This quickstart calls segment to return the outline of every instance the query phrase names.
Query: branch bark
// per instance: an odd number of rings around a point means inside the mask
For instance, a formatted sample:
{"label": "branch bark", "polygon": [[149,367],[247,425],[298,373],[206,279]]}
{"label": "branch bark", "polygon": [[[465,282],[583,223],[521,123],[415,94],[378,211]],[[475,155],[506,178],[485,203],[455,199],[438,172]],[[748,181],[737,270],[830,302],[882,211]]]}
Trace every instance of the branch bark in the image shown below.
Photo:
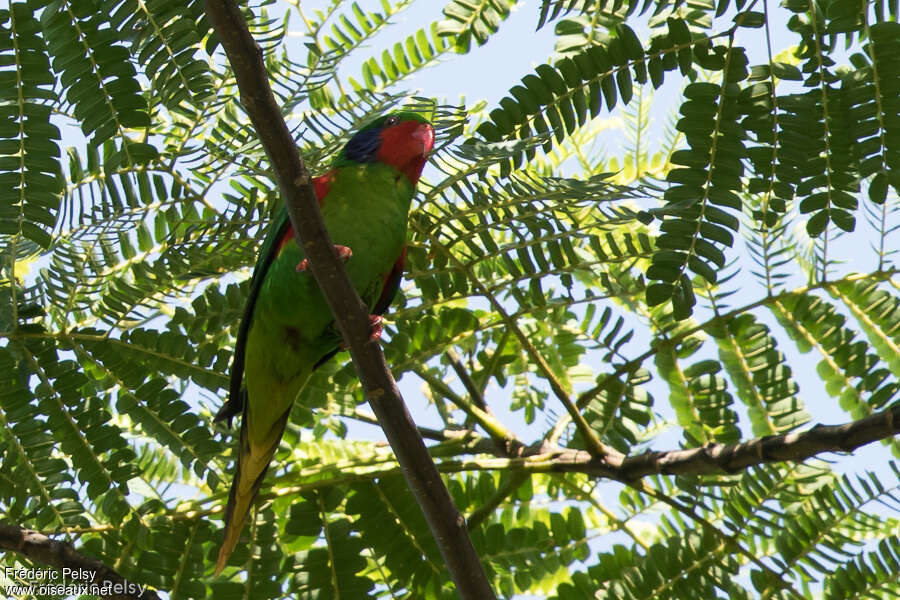
{"label": "branch bark", "polygon": [[298,242],[306,251],[310,268],[334,315],[339,329],[348,347],[366,396],[396,455],[405,477],[423,512],[461,597],[465,599],[489,600],[496,597],[468,535],[465,521],[455,506],[409,415],[378,343],[369,341],[368,309],[353,288],[342,265],[332,250],[332,244],[321,217],[309,174],[286,125],[271,90],[261,50],[252,38],[240,10],[233,0],[205,0],[205,9],[222,44],[235,75],[243,104],[274,169]]}
{"label": "branch bark", "polygon": [[859,420],[838,425],[816,425],[807,431],[767,436],[729,445],[711,444],[697,448],[668,451],[649,451],[632,457],[616,453],[593,458],[587,451],[562,448],[529,448],[524,457],[509,460],[509,468],[519,468],[534,472],[576,472],[628,482],[653,474],[683,475],[731,474],[753,466],[775,462],[799,462],[825,452],[849,452],[861,446],[900,434],[900,403]]}
{"label": "branch bark", "polygon": [[[69,543],[52,539],[42,533],[17,526],[0,524],[0,549],[17,553],[34,562],[50,566],[60,571],[67,568],[73,572],[90,572],[93,578],[89,581],[84,580],[72,581],[72,584],[95,584],[101,589],[107,587],[112,591],[100,597],[116,600],[159,600],[158,596],[153,590],[128,581],[111,568],[98,560],[78,553]],[[51,585],[62,584],[61,580]]]}
{"label": "branch bark", "polygon": [[730,445],[712,444],[701,448],[664,452],[649,452],[622,460],[615,468],[619,479],[630,480],[656,473],[672,475],[695,474],[734,473],[756,465],[777,462],[799,462],[825,452],[849,452],[861,446],[897,435],[900,431],[900,403],[889,408],[859,420],[838,425],[817,425],[806,431],[768,436]]}

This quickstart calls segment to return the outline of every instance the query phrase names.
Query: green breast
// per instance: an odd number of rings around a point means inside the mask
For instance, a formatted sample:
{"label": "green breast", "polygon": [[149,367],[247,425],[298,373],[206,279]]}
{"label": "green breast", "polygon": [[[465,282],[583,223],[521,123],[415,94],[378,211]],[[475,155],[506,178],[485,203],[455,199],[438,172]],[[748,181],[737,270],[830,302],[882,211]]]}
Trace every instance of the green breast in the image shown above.
{"label": "green breast", "polygon": [[[406,241],[408,210],[415,190],[411,183],[393,168],[378,163],[339,168],[321,208],[325,224],[334,243],[349,247],[354,254],[344,266],[356,290],[371,309],[380,295],[384,279],[394,265]],[[248,338],[247,352],[271,353],[276,348],[279,355],[275,369],[281,377],[289,376],[297,361],[314,362],[334,349],[339,342],[330,311],[310,272],[296,273],[296,266],[306,255],[296,243],[288,243],[272,263],[260,289]]]}

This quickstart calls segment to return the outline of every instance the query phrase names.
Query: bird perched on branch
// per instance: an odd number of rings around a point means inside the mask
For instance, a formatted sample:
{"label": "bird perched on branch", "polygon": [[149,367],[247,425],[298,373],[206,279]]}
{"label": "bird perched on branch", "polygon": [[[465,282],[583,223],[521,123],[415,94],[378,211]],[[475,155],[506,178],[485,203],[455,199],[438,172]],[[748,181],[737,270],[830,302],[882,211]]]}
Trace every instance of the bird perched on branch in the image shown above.
{"label": "bird perched on branch", "polygon": [[[225,533],[216,564],[216,574],[221,572],[234,548],[269,465],[282,437],[293,403],[314,370],[340,350],[341,340],[332,313],[307,266],[306,254],[297,243],[285,208],[271,224],[252,277],[251,290],[237,338],[231,372],[229,398],[214,420],[229,420],[241,411],[242,417],[236,469],[225,512]],[[386,115],[365,126],[350,139],[335,161],[332,170],[314,179],[314,187],[327,230],[357,292],[373,313],[370,317],[373,339],[381,335],[380,317],[397,293],[405,264],[408,212],[420,174],[434,143],[434,129],[422,116],[407,111]]]}

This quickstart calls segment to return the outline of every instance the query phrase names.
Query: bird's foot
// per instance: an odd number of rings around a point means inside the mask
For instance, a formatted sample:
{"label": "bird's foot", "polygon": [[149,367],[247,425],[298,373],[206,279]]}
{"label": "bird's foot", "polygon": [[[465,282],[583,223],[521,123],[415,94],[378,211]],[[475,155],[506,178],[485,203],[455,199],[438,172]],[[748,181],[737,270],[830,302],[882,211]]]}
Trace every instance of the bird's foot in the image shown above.
{"label": "bird's foot", "polygon": [[382,316],[371,314],[368,316],[370,329],[369,341],[379,341],[383,332],[383,327]]}
{"label": "bird's foot", "polygon": [[[383,321],[381,315],[370,314],[368,317],[370,330],[369,341],[379,341],[383,332]],[[341,350],[345,350],[349,347],[344,340],[340,344]]]}
{"label": "bird's foot", "polygon": [[[334,245],[333,248],[338,259],[345,263],[352,257],[352,251],[349,247],[341,245]],[[304,258],[301,262],[297,264],[296,269],[297,272],[303,272],[307,271],[309,266],[308,259]]]}

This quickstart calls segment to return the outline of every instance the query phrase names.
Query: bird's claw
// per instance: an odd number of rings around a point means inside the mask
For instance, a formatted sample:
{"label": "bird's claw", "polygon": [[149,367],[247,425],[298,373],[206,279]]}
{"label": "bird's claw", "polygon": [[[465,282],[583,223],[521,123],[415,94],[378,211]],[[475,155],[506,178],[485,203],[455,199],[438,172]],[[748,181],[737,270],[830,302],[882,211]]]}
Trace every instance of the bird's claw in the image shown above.
{"label": "bird's claw", "polygon": [[383,326],[382,317],[379,315],[370,314],[368,318],[370,329],[369,341],[379,341],[383,332]]}
{"label": "bird's claw", "polygon": [[[338,259],[345,263],[352,257],[352,251],[349,247],[341,245],[334,245],[333,248]],[[308,259],[305,258],[297,264],[296,269],[297,272],[304,272],[308,270],[309,266]]]}
{"label": "bird's claw", "polygon": [[[368,317],[370,330],[369,341],[379,341],[383,332],[383,321],[381,316],[379,315],[370,314]],[[346,350],[348,346],[345,341],[341,341],[340,346],[341,350]]]}
{"label": "bird's claw", "polygon": [[342,262],[346,263],[352,256],[352,251],[349,247],[341,245],[335,245],[334,250],[337,256]]}

